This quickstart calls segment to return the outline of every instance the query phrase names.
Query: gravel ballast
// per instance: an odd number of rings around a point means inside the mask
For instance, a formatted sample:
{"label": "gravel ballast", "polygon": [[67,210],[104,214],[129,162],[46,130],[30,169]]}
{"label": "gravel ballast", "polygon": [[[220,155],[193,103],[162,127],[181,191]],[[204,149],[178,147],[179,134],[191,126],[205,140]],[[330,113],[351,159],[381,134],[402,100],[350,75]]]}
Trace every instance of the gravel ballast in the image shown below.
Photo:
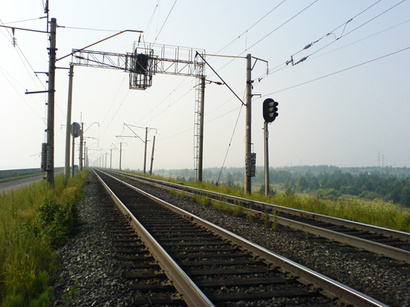
{"label": "gravel ballast", "polygon": [[[201,217],[225,228],[272,251],[308,267],[381,301],[389,306],[410,306],[410,269],[408,265],[400,264],[393,260],[301,232],[285,227],[274,229],[264,226],[262,221],[250,221],[244,217],[237,217],[201,204],[161,191],[156,188],[138,184],[142,188]],[[90,182],[86,188],[86,196],[78,205],[80,216],[80,223],[69,243],[58,251],[61,264],[61,270],[54,284],[55,294],[55,306],[60,305],[69,298],[74,296],[72,306],[131,306],[134,293],[126,288],[126,282],[124,278],[124,270],[112,255],[113,251],[111,238],[105,221],[107,208],[111,201],[101,188],[94,174],[90,174]]]}

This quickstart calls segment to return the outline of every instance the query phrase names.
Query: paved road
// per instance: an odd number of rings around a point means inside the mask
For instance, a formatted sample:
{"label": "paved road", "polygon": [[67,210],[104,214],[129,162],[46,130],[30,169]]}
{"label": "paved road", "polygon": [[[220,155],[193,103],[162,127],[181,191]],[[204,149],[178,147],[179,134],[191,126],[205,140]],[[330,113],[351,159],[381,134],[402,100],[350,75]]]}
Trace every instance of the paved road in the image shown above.
{"label": "paved road", "polygon": [[40,180],[43,180],[43,174],[33,176],[19,179],[18,179],[0,183],[0,194],[7,193],[11,191],[12,190],[16,190],[21,188],[22,187],[27,186],[36,182]]}
{"label": "paved road", "polygon": [[[38,181],[43,180],[45,174],[39,174],[37,175],[28,177],[9,181],[0,183],[0,194],[7,193],[11,191],[12,190],[17,190],[25,186],[31,185],[32,184]],[[54,172],[56,176],[64,171],[62,170]]]}

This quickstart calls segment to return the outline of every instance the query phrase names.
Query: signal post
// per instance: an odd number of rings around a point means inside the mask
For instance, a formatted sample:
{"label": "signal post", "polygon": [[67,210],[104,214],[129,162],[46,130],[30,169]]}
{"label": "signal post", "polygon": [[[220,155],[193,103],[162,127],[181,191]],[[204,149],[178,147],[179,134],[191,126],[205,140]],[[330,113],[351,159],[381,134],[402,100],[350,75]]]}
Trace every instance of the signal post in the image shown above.
{"label": "signal post", "polygon": [[264,99],[263,106],[264,128],[264,160],[265,194],[267,197],[269,194],[269,158],[268,143],[269,135],[268,128],[268,124],[274,121],[278,115],[278,102],[277,102],[270,98]]}

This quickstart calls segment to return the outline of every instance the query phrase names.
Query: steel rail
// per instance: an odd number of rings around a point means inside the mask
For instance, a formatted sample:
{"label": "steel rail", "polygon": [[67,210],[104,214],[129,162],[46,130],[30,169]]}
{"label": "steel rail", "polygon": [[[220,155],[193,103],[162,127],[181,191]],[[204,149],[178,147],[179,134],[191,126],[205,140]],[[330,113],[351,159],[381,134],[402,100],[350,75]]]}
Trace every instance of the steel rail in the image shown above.
{"label": "steel rail", "polygon": [[[187,191],[193,191],[204,194],[216,196],[220,198],[227,199],[265,206],[269,206],[279,212],[305,217],[312,218],[318,221],[329,223],[334,225],[341,226],[386,236],[409,242],[410,240],[410,234],[405,232],[385,228],[361,223],[357,222],[296,209],[284,207],[263,202],[250,200],[248,199],[211,191],[207,191],[192,187],[188,187],[180,184],[170,183],[154,179],[148,179],[134,175],[126,174],[140,181],[152,181],[158,184],[164,184]],[[279,224],[320,236],[330,239],[362,249],[394,259],[406,263],[410,263],[410,251],[405,250],[384,244],[361,238],[335,231],[282,217],[276,215],[274,216],[270,215],[270,220],[276,219]],[[260,215],[260,211],[244,208],[244,212],[249,212],[255,216]],[[232,207],[237,206],[229,203],[228,203]]]}
{"label": "steel rail", "polygon": [[256,255],[293,274],[299,276],[299,280],[306,284],[313,284],[332,297],[337,297],[349,304],[366,307],[371,306],[387,306],[387,305],[360,292],[299,264],[235,234],[219,226],[209,222],[193,214],[142,190],[128,183],[109,174],[105,173],[107,175],[128,187],[165,206],[177,213],[186,217],[193,222],[207,228],[228,240],[240,246],[244,247]]}
{"label": "steel rail", "polygon": [[97,173],[93,169],[93,171],[120,211],[130,220],[130,224],[150,251],[165,273],[182,296],[185,302],[190,306],[214,306],[213,304],[180,267],[169,255],[134,216]]}
{"label": "steel rail", "polygon": [[143,177],[131,174],[117,172],[120,174],[125,174],[140,180],[151,181],[176,187],[181,189],[194,191],[199,193],[203,193],[227,199],[253,204],[269,206],[281,212],[286,213],[313,218],[319,221],[328,222],[333,224],[371,232],[372,233],[388,236],[406,241],[410,241],[410,233],[387,228],[339,218],[297,209],[285,207],[269,203],[249,199],[245,198],[217,192],[199,189],[200,188],[191,187],[181,184],[173,183],[156,179]]}

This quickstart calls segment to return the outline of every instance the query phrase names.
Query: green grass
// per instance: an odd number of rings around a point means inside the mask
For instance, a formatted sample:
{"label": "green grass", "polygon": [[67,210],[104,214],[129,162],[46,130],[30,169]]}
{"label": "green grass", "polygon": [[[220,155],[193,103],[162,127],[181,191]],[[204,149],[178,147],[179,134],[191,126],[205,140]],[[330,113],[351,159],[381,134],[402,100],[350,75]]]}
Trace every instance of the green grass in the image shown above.
{"label": "green grass", "polygon": [[[398,205],[378,199],[371,201],[358,198],[341,199],[335,200],[321,199],[316,195],[302,194],[296,194],[289,189],[283,192],[278,192],[273,196],[266,196],[255,193],[251,195],[246,195],[242,189],[222,185],[216,186],[205,182],[199,183],[190,183],[184,182],[185,185],[236,196],[270,203],[282,206],[299,209],[316,213],[323,214],[374,225],[403,231],[410,232],[410,209],[402,207]],[[168,179],[157,176],[155,178],[172,182],[177,182],[176,180]]]}
{"label": "green grass", "polygon": [[50,306],[52,296],[52,289],[49,285],[51,277],[57,268],[57,263],[54,248],[62,245],[66,242],[68,234],[75,225],[76,217],[76,209],[75,204],[83,194],[82,190],[87,177],[87,170],[66,182],[63,175],[56,176],[54,189],[44,181],[39,182],[32,185],[0,196],[0,306]]}

